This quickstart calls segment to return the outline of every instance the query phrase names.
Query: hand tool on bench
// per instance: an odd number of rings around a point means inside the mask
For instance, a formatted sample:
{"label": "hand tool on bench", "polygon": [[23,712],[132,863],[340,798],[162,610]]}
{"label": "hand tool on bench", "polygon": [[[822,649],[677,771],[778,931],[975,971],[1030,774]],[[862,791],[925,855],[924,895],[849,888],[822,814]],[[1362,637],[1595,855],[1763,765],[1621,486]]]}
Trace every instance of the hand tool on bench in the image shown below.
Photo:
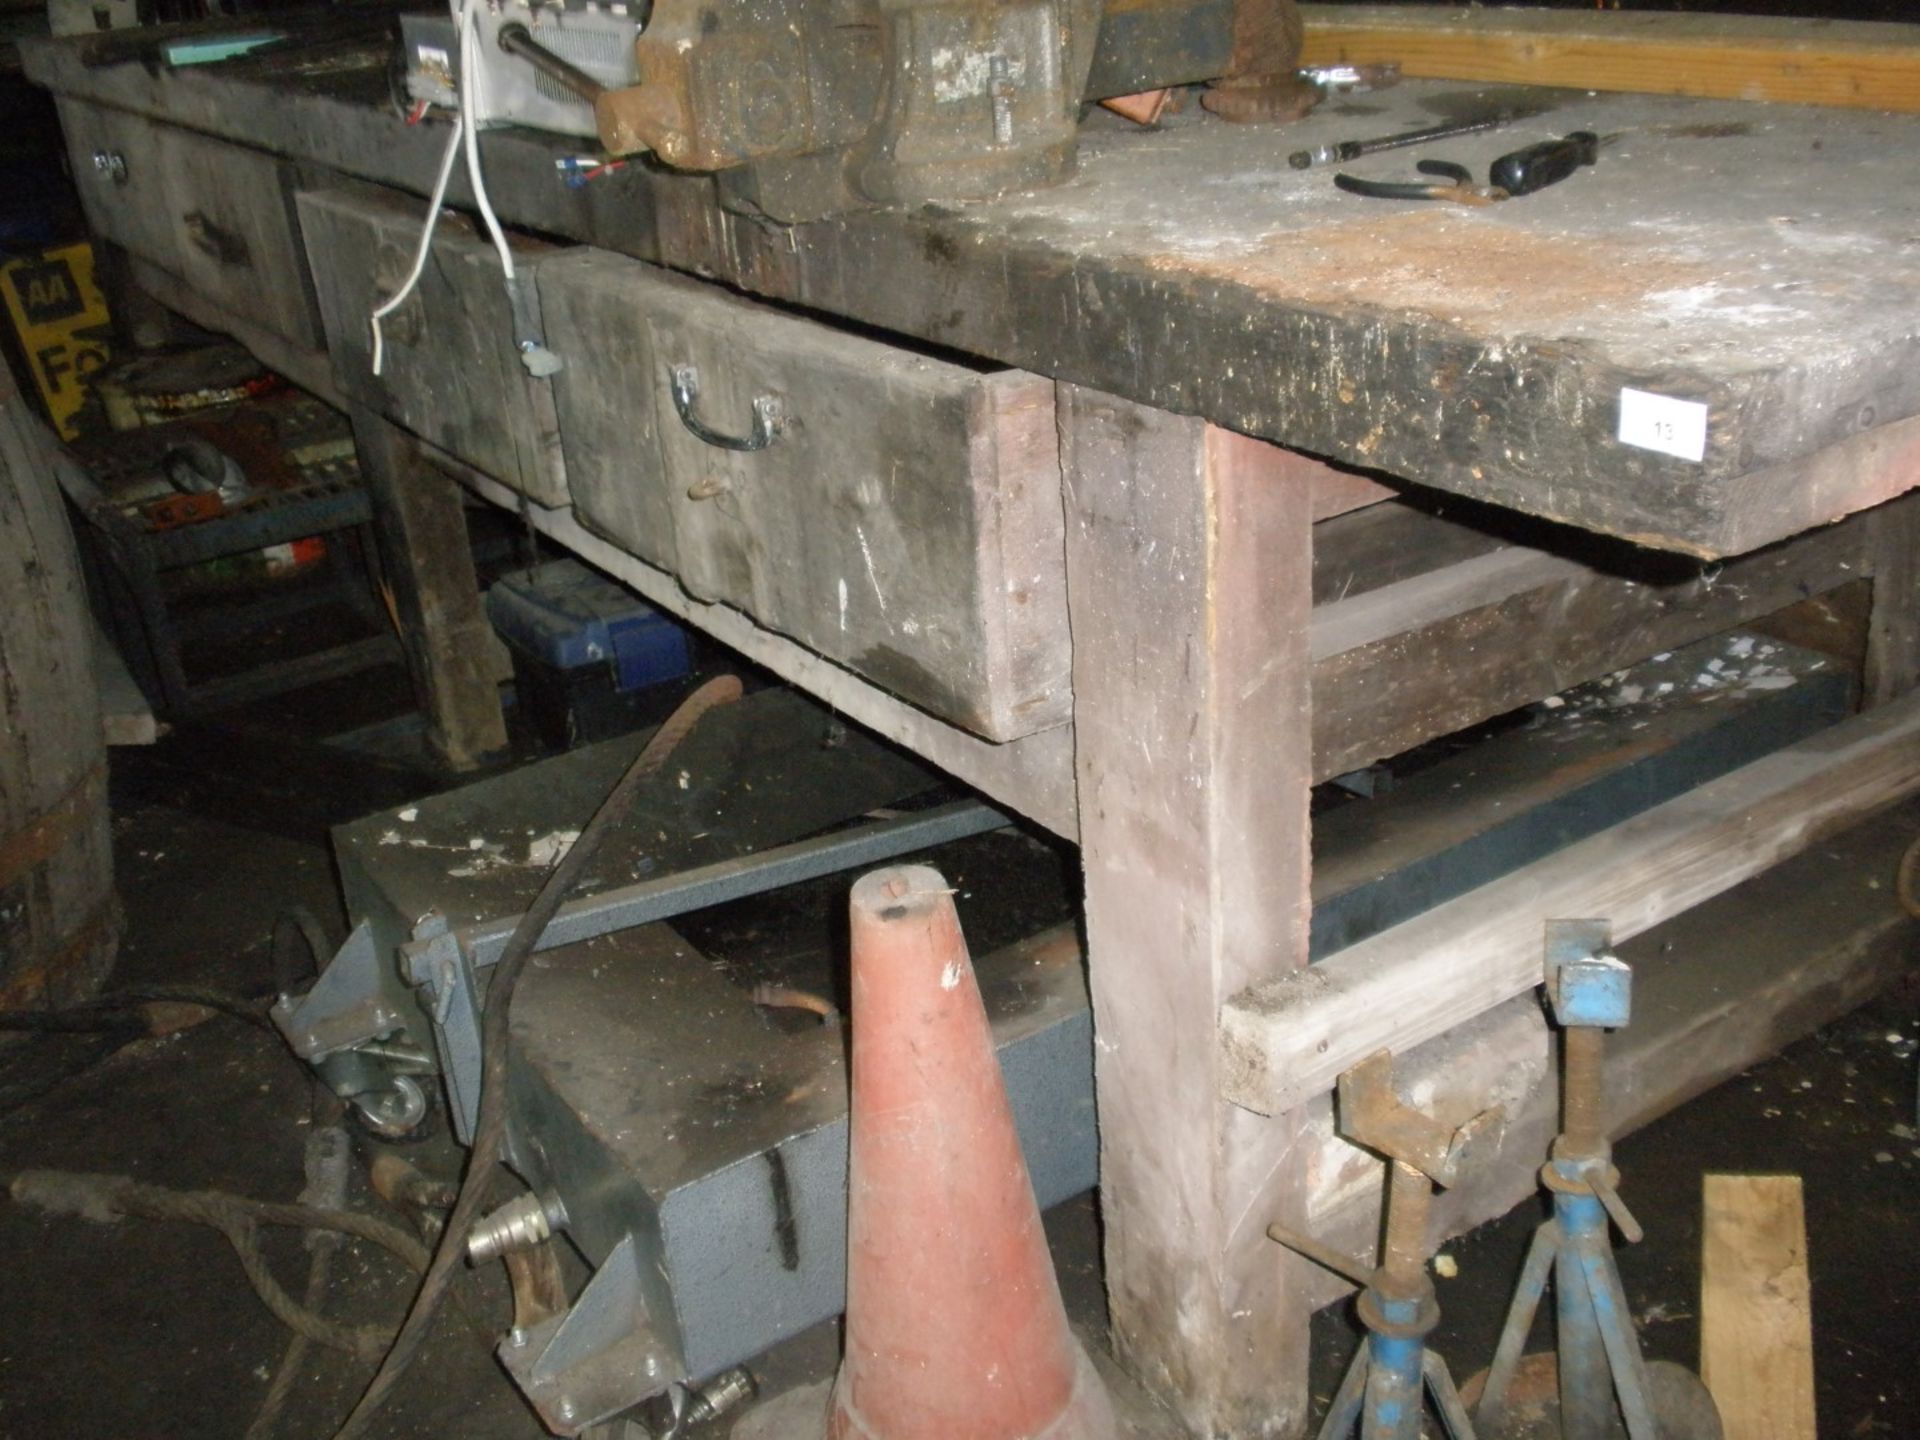
{"label": "hand tool on bench", "polygon": [[1435,178],[1424,181],[1383,181],[1364,179],[1344,173],[1335,174],[1334,183],[1341,190],[1368,198],[1415,200],[1438,200],[1474,206],[1490,204],[1508,198],[1504,190],[1476,185],[1467,167],[1436,159],[1418,161],[1418,172]]}
{"label": "hand tool on bench", "polygon": [[1482,205],[1530,194],[1567,178],[1583,165],[1595,164],[1602,140],[1592,132],[1580,131],[1557,140],[1541,142],[1501,156],[1490,166],[1488,186],[1476,186],[1467,167],[1437,159],[1420,160],[1416,168],[1423,174],[1437,177],[1431,181],[1380,181],[1338,173],[1333,183],[1344,191],[1369,198],[1439,200],[1472,205]]}
{"label": "hand tool on bench", "polygon": [[1371,154],[1499,128],[1521,117],[1520,111],[1503,110],[1476,117],[1361,141],[1346,141],[1294,151],[1289,157],[1290,167],[1297,169],[1307,169],[1319,165],[1342,163]]}

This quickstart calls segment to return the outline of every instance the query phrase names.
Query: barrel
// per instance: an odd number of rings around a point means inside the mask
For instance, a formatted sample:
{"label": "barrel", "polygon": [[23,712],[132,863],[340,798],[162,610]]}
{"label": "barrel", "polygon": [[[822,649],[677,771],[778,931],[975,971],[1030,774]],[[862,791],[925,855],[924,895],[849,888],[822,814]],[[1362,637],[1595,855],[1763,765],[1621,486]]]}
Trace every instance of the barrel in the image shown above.
{"label": "barrel", "polygon": [[104,741],[92,651],[93,631],[73,537],[54,476],[54,440],[28,411],[4,364],[0,362],[0,1010],[67,1005],[96,993],[114,962],[120,918],[113,887]]}

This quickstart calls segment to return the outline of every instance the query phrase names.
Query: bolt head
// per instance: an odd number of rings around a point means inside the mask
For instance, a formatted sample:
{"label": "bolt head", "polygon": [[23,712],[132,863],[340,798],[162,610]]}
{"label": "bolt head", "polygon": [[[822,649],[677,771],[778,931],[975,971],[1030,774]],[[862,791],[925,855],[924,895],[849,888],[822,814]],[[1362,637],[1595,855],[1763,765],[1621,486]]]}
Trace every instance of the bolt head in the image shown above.
{"label": "bolt head", "polygon": [[528,1337],[524,1328],[515,1325],[509,1332],[508,1339],[510,1346],[515,1349],[524,1348],[527,1343]]}
{"label": "bolt head", "polygon": [[558,1403],[556,1407],[556,1413],[563,1422],[570,1422],[574,1420],[578,1411],[573,1401],[563,1398]]}

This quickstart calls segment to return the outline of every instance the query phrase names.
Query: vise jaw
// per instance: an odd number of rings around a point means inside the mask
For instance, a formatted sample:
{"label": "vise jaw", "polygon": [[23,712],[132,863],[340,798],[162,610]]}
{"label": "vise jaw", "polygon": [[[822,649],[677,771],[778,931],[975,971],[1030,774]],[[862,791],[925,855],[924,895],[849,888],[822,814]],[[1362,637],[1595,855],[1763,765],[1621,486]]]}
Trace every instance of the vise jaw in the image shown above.
{"label": "vise jaw", "polygon": [[[658,0],[635,44],[637,83],[600,94],[593,108],[602,145],[616,156],[648,151],[674,169],[717,173],[726,206],[791,224],[865,206],[963,202],[1056,184],[1073,174],[1080,107],[1086,100],[1224,76],[1223,85],[1265,85],[1294,73],[1301,37],[1294,0],[1139,0],[1108,18],[1103,0]],[[1208,103],[1226,119],[1273,118],[1270,111]]]}

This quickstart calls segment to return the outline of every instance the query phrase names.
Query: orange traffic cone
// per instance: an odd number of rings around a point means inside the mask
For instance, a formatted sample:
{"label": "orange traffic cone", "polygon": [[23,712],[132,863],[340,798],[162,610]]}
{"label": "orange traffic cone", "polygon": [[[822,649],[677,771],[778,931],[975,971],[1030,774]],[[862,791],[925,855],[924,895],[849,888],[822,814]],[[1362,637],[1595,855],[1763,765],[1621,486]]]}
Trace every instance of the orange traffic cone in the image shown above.
{"label": "orange traffic cone", "polygon": [[849,1246],[845,1356],[832,1394],[829,1440],[1107,1440],[1117,1434],[1109,1396],[1068,1324],[964,938],[943,876],[927,866],[903,866],[868,874],[852,890],[852,1095],[850,1121]]}

